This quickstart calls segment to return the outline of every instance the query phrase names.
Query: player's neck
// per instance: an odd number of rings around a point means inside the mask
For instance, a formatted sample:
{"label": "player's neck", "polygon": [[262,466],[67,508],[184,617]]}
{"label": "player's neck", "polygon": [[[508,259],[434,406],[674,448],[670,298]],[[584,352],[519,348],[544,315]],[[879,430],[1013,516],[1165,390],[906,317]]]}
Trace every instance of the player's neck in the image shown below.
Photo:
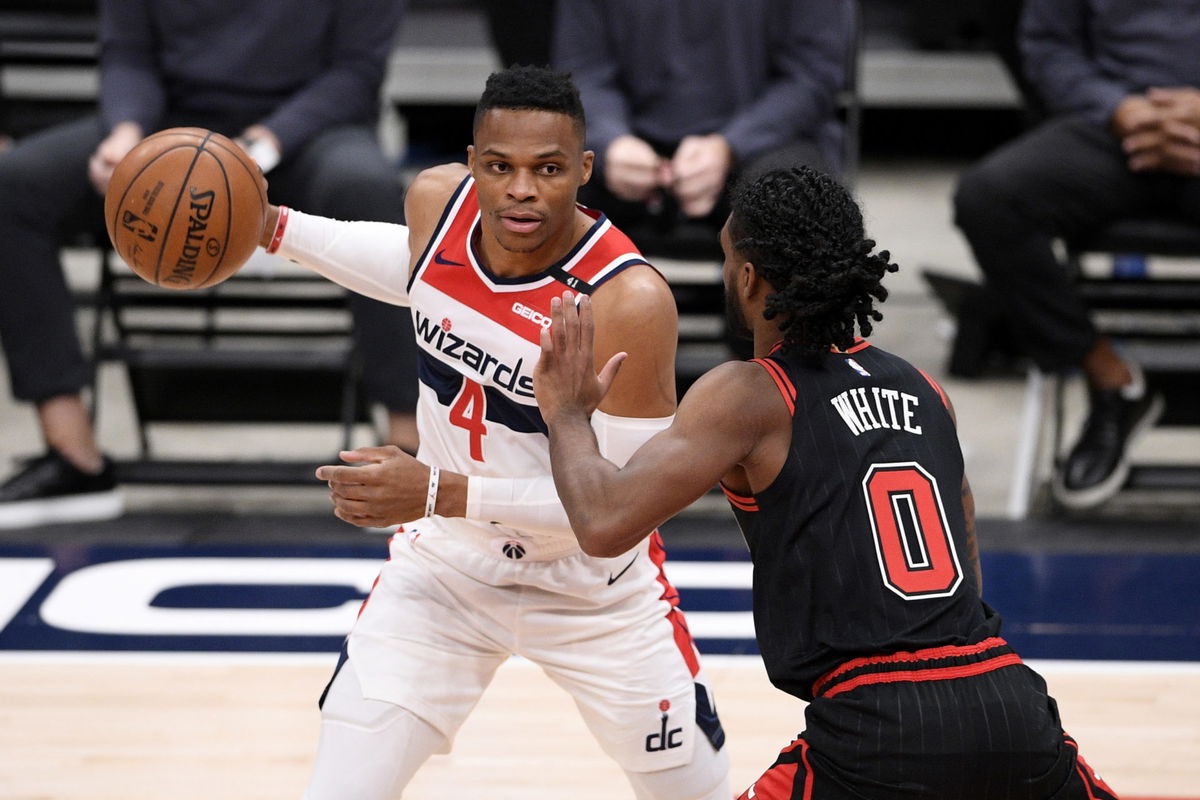
{"label": "player's neck", "polygon": [[767,356],[783,339],[783,335],[776,320],[763,320],[753,331],[753,349],[754,357],[759,358]]}

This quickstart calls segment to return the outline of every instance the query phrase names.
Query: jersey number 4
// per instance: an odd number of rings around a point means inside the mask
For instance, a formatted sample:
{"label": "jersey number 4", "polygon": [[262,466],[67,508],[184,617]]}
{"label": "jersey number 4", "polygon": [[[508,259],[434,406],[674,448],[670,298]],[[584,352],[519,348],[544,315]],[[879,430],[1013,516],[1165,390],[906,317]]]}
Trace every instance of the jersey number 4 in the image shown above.
{"label": "jersey number 4", "polygon": [[937,480],[916,462],[872,464],[862,483],[883,582],[890,590],[906,600],[948,596],[954,592],[962,581],[963,572],[949,529]]}
{"label": "jersey number 4", "polygon": [[486,403],[483,388],[480,384],[464,378],[461,391],[451,406],[449,413],[449,420],[453,425],[465,429],[469,435],[469,452],[472,459],[479,462],[484,462],[483,447],[483,438],[487,432],[485,421]]}

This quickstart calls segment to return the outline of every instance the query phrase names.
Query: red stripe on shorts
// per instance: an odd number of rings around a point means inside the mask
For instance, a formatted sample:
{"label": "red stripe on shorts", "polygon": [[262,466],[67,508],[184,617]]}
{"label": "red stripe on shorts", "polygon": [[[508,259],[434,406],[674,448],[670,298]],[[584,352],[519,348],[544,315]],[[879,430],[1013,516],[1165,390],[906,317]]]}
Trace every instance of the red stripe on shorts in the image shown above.
{"label": "red stripe on shorts", "polygon": [[666,600],[670,605],[666,617],[672,625],[675,642],[689,669],[691,675],[695,677],[699,671],[698,655],[683,612],[678,608],[679,600],[679,593],[670,583],[665,574],[663,566],[666,558],[666,554],[660,533],[656,530],[650,535],[649,550],[649,557],[658,568],[658,580],[663,589],[660,599]]}

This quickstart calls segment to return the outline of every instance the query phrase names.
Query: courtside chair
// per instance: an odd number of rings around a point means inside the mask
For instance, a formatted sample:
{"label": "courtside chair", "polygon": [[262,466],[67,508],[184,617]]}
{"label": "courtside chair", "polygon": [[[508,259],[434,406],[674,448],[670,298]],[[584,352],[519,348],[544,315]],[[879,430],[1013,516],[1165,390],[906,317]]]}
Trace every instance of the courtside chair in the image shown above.
{"label": "courtside chair", "polygon": [[[213,288],[182,292],[154,287],[133,274],[113,253],[104,260],[97,298],[92,350],[97,363],[116,362],[124,367],[133,404],[138,442],[138,457],[117,461],[118,479],[125,483],[194,484],[312,484],[315,466],[336,460],[336,449],[351,449],[356,424],[369,422],[369,410],[361,392],[361,361],[352,337],[352,322],[343,289],[280,258],[258,252],[238,274]],[[184,425],[191,436],[202,438],[219,429],[232,442],[217,454],[183,458],[160,456],[155,434],[169,424],[175,433]],[[277,423],[319,427],[318,441],[330,440],[329,452],[307,452],[281,432],[264,453],[238,441],[238,432]]]}

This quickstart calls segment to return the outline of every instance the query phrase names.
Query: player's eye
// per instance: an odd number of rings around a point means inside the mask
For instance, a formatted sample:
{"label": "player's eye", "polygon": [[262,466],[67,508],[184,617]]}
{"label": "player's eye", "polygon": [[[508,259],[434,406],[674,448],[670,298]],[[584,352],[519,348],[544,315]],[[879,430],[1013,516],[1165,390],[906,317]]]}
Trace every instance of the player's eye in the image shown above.
{"label": "player's eye", "polygon": [[511,168],[506,162],[491,162],[488,166],[491,171],[497,173],[507,173]]}
{"label": "player's eye", "polygon": [[548,175],[555,175],[562,172],[562,168],[556,164],[546,164],[541,167],[542,173]]}

